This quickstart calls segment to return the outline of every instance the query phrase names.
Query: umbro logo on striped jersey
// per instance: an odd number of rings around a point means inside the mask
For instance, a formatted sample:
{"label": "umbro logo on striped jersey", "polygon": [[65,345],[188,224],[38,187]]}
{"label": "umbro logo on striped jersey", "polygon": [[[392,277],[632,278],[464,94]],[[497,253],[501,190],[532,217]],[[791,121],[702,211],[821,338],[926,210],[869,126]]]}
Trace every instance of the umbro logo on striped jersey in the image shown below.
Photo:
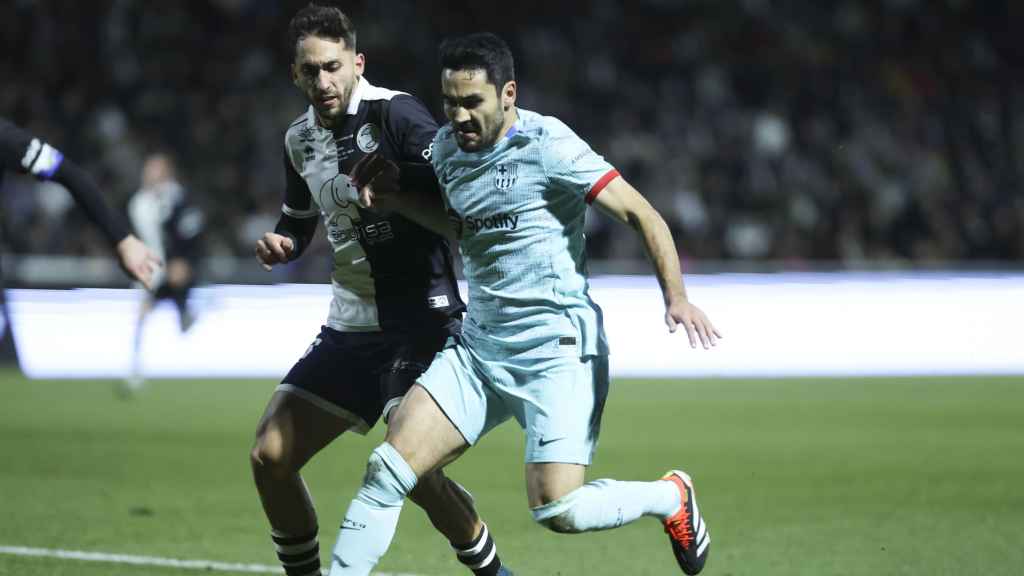
{"label": "umbro logo on striped jersey", "polygon": [[298,134],[298,138],[301,143],[307,143],[315,141],[314,130],[311,126],[305,126],[299,130]]}

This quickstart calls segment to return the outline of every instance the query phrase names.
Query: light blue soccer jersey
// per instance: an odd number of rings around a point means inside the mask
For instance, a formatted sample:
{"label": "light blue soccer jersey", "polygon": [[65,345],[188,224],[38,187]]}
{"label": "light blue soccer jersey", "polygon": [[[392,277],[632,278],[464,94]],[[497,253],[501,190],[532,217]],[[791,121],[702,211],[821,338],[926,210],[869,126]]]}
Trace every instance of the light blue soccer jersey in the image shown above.
{"label": "light blue soccer jersey", "polygon": [[608,354],[599,307],[590,299],[586,274],[584,219],[588,203],[619,173],[560,120],[518,108],[518,119],[513,129],[491,149],[471,154],[458,148],[451,125],[443,126],[434,139],[432,158],[451,216],[459,222],[460,248],[469,289],[468,315],[463,334],[482,354],[529,356],[565,355],[569,351],[583,357]]}

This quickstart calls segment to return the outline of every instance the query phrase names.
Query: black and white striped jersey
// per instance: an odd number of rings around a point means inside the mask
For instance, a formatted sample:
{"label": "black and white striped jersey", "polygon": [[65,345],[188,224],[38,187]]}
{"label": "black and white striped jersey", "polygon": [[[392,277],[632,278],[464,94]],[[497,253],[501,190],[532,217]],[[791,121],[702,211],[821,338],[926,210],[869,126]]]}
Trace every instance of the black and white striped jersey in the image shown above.
{"label": "black and white striped jersey", "polygon": [[395,212],[364,210],[344,194],[350,182],[347,175],[360,159],[375,150],[401,166],[425,166],[428,177],[413,185],[436,191],[437,183],[429,169],[430,145],[439,126],[421,102],[411,95],[374,86],[362,77],[353,91],[344,121],[332,130],[319,126],[312,106],[290,126],[285,135],[285,161],[287,184],[283,213],[294,218],[322,218],[333,253],[333,297],[327,325],[338,331],[429,328],[444,325],[460,315],[465,307],[458,293],[447,240]]}
{"label": "black and white striped jersey", "polygon": [[[151,186],[139,189],[132,197],[128,205],[128,212],[132,226],[140,239],[165,261],[180,258],[187,260],[191,265],[196,266],[200,253],[200,244],[205,225],[205,217],[201,209],[192,202],[185,188],[175,180],[167,180]],[[154,283],[159,284],[162,277]]]}

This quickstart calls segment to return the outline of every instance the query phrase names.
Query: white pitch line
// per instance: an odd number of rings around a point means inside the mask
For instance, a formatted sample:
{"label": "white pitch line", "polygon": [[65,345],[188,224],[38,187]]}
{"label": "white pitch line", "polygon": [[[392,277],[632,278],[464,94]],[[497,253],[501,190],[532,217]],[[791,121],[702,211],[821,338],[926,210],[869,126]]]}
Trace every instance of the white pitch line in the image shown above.
{"label": "white pitch line", "polygon": [[72,560],[166,567],[193,570],[202,570],[249,573],[269,573],[278,574],[282,573],[282,567],[256,564],[229,563],[205,560],[185,560],[179,559],[94,552],[10,546],[0,546],[0,554],[36,557],[45,557]]}
{"label": "white pitch line", "polygon": [[[0,545],[0,554],[19,556],[57,558],[58,559],[164,567],[188,570],[196,570],[245,573],[283,574],[283,569],[279,566],[256,564],[231,563],[207,560],[190,560],[145,556],[53,549]],[[415,574],[403,573],[374,573],[378,576],[420,576]]]}

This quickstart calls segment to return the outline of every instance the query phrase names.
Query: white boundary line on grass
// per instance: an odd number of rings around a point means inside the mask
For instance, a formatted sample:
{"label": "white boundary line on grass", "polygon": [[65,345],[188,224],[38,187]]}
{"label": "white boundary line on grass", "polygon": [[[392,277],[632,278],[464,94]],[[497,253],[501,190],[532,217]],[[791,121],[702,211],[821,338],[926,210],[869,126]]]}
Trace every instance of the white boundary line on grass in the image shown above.
{"label": "white boundary line on grass", "polygon": [[[191,560],[95,552],[13,546],[0,546],[0,555],[57,558],[58,559],[164,567],[191,570],[196,570],[245,573],[283,574],[283,569],[278,566],[255,564],[232,563],[206,560]],[[420,576],[415,574],[403,573],[374,573],[378,576]]]}

